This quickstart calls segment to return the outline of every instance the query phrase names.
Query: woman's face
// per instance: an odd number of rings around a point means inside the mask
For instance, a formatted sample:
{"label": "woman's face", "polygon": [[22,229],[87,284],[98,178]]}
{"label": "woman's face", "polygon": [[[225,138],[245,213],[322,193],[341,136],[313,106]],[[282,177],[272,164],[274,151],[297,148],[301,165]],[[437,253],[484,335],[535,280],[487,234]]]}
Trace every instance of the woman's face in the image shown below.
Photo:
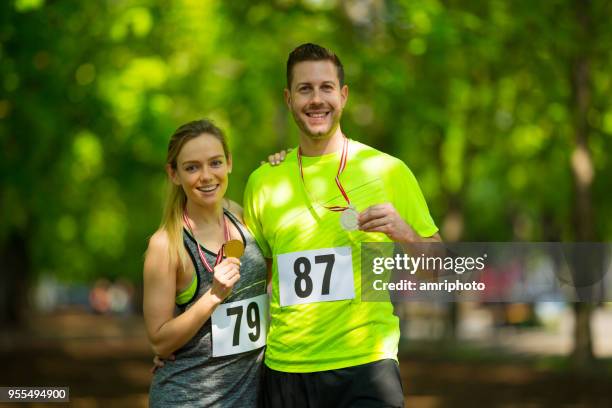
{"label": "woman's face", "polygon": [[177,185],[182,186],[188,200],[198,205],[207,206],[214,206],[221,201],[227,189],[228,183],[228,174],[231,170],[231,157],[226,158],[221,142],[215,137],[209,134],[202,134],[184,144],[178,155],[176,171],[170,171],[171,180]]}

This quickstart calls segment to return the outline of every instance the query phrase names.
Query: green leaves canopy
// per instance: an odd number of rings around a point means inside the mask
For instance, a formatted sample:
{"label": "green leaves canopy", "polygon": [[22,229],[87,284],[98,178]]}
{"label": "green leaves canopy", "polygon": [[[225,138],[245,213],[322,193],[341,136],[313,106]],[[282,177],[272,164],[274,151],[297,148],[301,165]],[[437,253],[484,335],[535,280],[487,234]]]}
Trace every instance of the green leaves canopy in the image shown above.
{"label": "green leaves canopy", "polygon": [[247,175],[270,153],[297,143],[296,128],[282,100],[287,53],[302,42],[316,42],[334,49],[344,62],[350,94],[342,125],[347,135],[404,159],[418,177],[434,217],[444,232],[453,226],[449,214],[460,214],[462,240],[573,240],[570,218],[573,198],[571,159],[574,140],[571,70],[576,58],[589,59],[592,102],[588,116],[597,238],[608,241],[612,235],[608,187],[612,116],[610,101],[612,34],[606,28],[611,5],[603,0],[588,2],[589,32],[582,32],[574,5],[566,1],[528,2],[480,1],[307,1],[199,2],[177,1],[92,2],[21,0],[0,5],[0,146],[3,158],[0,164],[0,246],[16,234],[26,240],[34,272],[54,274],[70,281],[88,281],[98,276],[140,279],[143,250],[160,217],[165,175],[163,169],[167,139],[178,125],[202,116],[212,118],[228,133],[235,160],[228,196],[240,202]]}

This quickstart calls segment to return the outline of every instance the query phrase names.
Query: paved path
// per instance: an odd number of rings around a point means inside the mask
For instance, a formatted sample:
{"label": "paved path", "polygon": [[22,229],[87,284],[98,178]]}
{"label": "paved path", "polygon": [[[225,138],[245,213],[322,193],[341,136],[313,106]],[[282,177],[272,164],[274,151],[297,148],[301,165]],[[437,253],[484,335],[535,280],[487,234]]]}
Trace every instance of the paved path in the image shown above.
{"label": "paved path", "polygon": [[[142,320],[138,317],[123,318],[91,315],[81,312],[72,311],[30,320],[29,331],[0,333],[0,386],[70,386],[72,407],[146,407],[148,386],[150,382],[151,353],[148,348]],[[611,375],[594,375],[588,378],[536,368],[531,364],[503,359],[475,364],[474,359],[462,359],[443,357],[430,346],[427,353],[414,348],[401,358],[401,371],[406,389],[406,406],[411,408],[466,407],[611,407],[612,396]],[[49,404],[19,404],[18,407],[49,407]]]}

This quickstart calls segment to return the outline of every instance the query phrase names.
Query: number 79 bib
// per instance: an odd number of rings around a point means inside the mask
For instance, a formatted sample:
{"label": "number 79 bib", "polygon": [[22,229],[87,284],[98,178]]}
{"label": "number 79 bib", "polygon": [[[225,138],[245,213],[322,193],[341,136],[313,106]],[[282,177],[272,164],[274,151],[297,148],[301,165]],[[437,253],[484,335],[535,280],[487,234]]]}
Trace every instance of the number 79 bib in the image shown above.
{"label": "number 79 bib", "polygon": [[300,304],[351,299],[355,297],[352,262],[352,254],[351,247],[337,247],[281,254],[277,256],[280,297],[280,306],[286,306]]}
{"label": "number 79 bib", "polygon": [[213,357],[217,357],[250,351],[261,347],[266,344],[268,309],[268,295],[264,294],[252,298],[220,305],[216,308],[211,317]]}

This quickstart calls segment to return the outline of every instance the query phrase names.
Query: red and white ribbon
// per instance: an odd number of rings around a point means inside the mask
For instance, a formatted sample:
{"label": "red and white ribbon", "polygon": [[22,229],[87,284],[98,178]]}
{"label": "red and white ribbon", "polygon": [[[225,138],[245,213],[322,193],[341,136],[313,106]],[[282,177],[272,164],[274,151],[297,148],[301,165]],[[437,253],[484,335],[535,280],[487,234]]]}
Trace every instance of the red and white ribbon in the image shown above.
{"label": "red and white ribbon", "polygon": [[[198,251],[201,260],[208,272],[213,273],[214,271],[214,267],[219,264],[222,260],[223,256],[223,244],[217,254],[215,263],[212,267],[207,260],[196,237],[192,228],[191,223],[188,217],[187,209],[185,206],[183,214],[183,219],[195,241]],[[226,216],[223,213],[224,227],[224,231],[225,243],[230,239],[229,228]]]}
{"label": "red and white ribbon", "polygon": [[[337,173],[335,180],[336,184],[342,195],[347,203],[347,206],[327,206],[321,205],[322,207],[335,212],[341,212],[349,208],[351,204],[349,198],[340,181],[340,176],[346,167],[347,163],[348,153],[348,138],[344,137],[343,148],[342,147],[341,157]],[[303,170],[301,148],[298,148],[297,154],[297,158],[301,177],[302,183],[307,194],[310,198],[314,204],[314,201],[309,193],[305,183],[304,175]]]}

